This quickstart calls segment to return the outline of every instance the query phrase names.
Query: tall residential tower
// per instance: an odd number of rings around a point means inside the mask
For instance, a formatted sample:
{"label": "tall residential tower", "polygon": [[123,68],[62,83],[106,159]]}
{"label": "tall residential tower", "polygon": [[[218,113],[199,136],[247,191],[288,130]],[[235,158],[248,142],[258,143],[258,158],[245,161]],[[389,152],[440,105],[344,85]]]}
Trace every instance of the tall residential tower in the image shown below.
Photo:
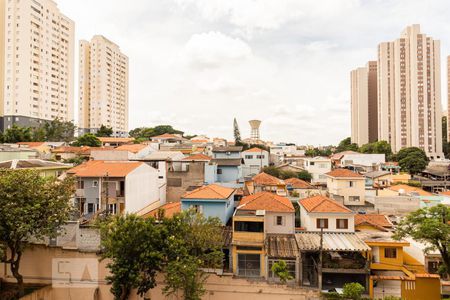
{"label": "tall residential tower", "polygon": [[353,143],[357,143],[359,146],[376,141],[378,133],[377,120],[377,61],[369,61],[365,67],[361,67],[351,71],[351,127],[351,139]]}
{"label": "tall residential tower", "polygon": [[385,140],[391,144],[393,152],[398,152],[401,148],[414,146],[422,148],[430,158],[442,157],[441,96],[440,67],[440,42],[420,32],[420,25],[413,25],[407,27],[402,33],[399,39],[391,42],[383,42],[378,47],[378,140]]}
{"label": "tall residential tower", "polygon": [[103,125],[107,126],[112,128],[114,136],[125,136],[128,132],[128,57],[121,52],[119,46],[100,35],[95,35],[90,42],[84,40],[80,41],[79,66],[79,127],[82,132],[90,132],[94,133]]}
{"label": "tall residential tower", "polygon": [[62,120],[73,121],[73,91],[74,51],[74,22],[62,14],[53,0],[0,0],[0,130],[5,130],[15,124],[22,126],[37,126],[44,121],[58,118]]}

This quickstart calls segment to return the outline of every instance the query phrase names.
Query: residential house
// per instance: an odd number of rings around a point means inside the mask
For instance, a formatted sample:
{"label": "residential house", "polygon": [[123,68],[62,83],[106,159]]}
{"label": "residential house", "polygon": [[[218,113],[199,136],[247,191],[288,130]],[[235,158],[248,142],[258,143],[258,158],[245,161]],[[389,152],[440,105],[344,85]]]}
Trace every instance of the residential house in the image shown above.
{"label": "residential house", "polygon": [[151,153],[156,151],[151,145],[141,144],[127,144],[114,148],[108,149],[101,148],[97,149],[92,147],[90,157],[94,160],[113,160],[117,161],[128,160],[138,160],[151,154]]}
{"label": "residential house", "polygon": [[327,178],[325,174],[331,171],[331,160],[326,157],[306,157],[303,161],[303,169],[309,172],[312,176],[312,181],[311,179],[312,184],[319,185],[325,185],[327,182]]}
{"label": "residential house", "polygon": [[145,208],[136,213],[137,215],[142,217],[144,218],[148,218],[152,217],[153,218],[158,219],[161,215],[168,218],[171,218],[176,214],[181,212],[181,202],[169,202],[159,207],[151,209]]}
{"label": "residential house", "polygon": [[180,134],[172,134],[166,133],[164,134],[152,137],[151,138],[152,141],[160,144],[167,145],[171,145],[180,144],[187,139],[183,138]]}
{"label": "residential house", "polygon": [[289,157],[291,162],[297,165],[302,165],[301,161],[296,158],[303,158],[305,155],[305,150],[297,149],[297,145],[282,143],[270,146],[270,162],[276,166],[286,163],[285,159]]}
{"label": "residential house", "polygon": [[76,187],[75,202],[80,211],[81,215],[89,217],[99,211],[102,212],[106,211],[114,214],[125,213],[135,213],[146,207],[151,207],[156,208],[163,204],[160,200],[157,179],[158,174],[156,170],[143,162],[115,161],[95,161],[91,160],[69,170],[68,174],[76,177]]}
{"label": "residential house", "polygon": [[295,214],[294,207],[288,198],[279,196],[273,193],[265,192],[261,192],[256,194],[243,197],[233,216],[232,253],[232,257],[233,273],[239,276],[248,277],[267,277],[268,267],[266,264],[266,255],[265,242],[267,234],[293,234]]}
{"label": "residential house", "polygon": [[311,185],[310,183],[305,181],[298,178],[291,178],[284,180],[288,192],[291,197],[297,197],[300,199],[311,197],[317,195],[323,195],[327,192],[326,191],[320,189],[316,186]]}
{"label": "residential house", "polygon": [[331,157],[331,159],[333,167],[339,167],[341,166],[341,162],[344,156],[344,155],[355,154],[359,154],[359,152],[348,150],[350,151],[345,151],[333,154]]}
{"label": "residential house", "polygon": [[244,177],[252,176],[260,173],[263,168],[269,165],[269,152],[263,149],[255,147],[242,152],[242,156],[244,163],[242,167],[242,172]]}
{"label": "residential house", "polygon": [[379,170],[381,171],[376,171],[368,172],[364,174],[365,180],[365,184],[367,188],[384,188],[390,186],[392,182],[392,176],[391,172]]}
{"label": "residential house", "polygon": [[361,172],[368,172],[377,171],[381,169],[381,165],[385,163],[385,154],[372,154],[359,153],[355,154],[344,154],[340,161],[340,165],[337,165],[336,167],[352,169],[353,170]]}
{"label": "residential house", "polygon": [[234,199],[235,189],[225,187],[216,184],[206,185],[184,194],[181,198],[181,210],[193,209],[207,217],[216,217],[220,219],[223,225],[226,225],[233,214],[234,210]]}
{"label": "residential house", "polygon": [[355,214],[355,231],[376,231],[387,232],[393,230],[393,225],[389,218],[385,215],[381,214]]}
{"label": "residential house", "polygon": [[327,187],[331,198],[345,205],[361,206],[365,204],[365,180],[364,176],[354,172],[347,169],[336,169],[332,171],[325,174],[327,178]]}
{"label": "residential house", "polygon": [[45,142],[20,142],[16,144],[22,147],[27,147],[34,150],[38,151],[40,158],[48,158],[50,154],[50,150],[53,148]]}
{"label": "residential house", "polygon": [[379,190],[378,193],[379,196],[411,196],[415,197],[424,196],[432,196],[433,194],[422,189],[418,187],[410,186],[406,184],[396,184],[398,185],[393,185],[382,190]]}
{"label": "residential house", "polygon": [[238,187],[239,181],[240,183],[243,177],[242,174],[242,147],[238,146],[232,146],[228,147],[214,147],[212,150],[212,159],[211,163],[217,165],[217,183],[227,183],[233,186]]}
{"label": "residential house", "polygon": [[[67,146],[61,146],[63,147],[58,147],[51,150],[52,156],[55,160],[60,161],[64,161],[80,157],[86,160],[88,160],[90,156],[91,152],[91,147],[85,146],[81,147]],[[97,148],[97,150],[103,149],[105,148]]]}
{"label": "residential house", "polygon": [[17,159],[34,159],[39,157],[39,154],[37,150],[28,148],[29,147],[25,147],[15,144],[0,144],[0,162],[3,161],[7,161]]}
{"label": "residential house", "polygon": [[281,196],[287,196],[286,184],[283,180],[263,172],[255,175],[246,187],[251,187],[249,190],[250,193],[256,193],[265,191],[266,192],[271,192]]}
{"label": "residential house", "polygon": [[31,169],[39,171],[40,175],[44,177],[54,177],[56,178],[60,176],[65,172],[73,167],[71,164],[65,164],[57,162],[48,161],[37,159],[16,159],[12,160],[0,162],[0,169],[4,168],[7,169],[15,169],[13,170],[22,169]]}
{"label": "residential house", "polygon": [[102,148],[103,147],[118,147],[122,145],[128,144],[132,144],[134,142],[134,138],[116,137],[98,137],[99,141],[100,140]]}
{"label": "residential house", "polygon": [[325,232],[355,232],[354,218],[355,214],[354,212],[336,201],[324,196],[319,195],[299,200],[301,225],[306,231],[310,231],[317,232],[323,230]]}

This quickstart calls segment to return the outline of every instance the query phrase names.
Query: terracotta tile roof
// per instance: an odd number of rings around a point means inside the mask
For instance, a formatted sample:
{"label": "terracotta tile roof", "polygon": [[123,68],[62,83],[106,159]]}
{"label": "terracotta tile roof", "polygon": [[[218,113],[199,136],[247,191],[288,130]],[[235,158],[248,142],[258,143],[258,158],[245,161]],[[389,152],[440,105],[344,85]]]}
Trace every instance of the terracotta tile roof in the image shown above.
{"label": "terracotta tile roof", "polygon": [[325,174],[325,175],[336,178],[362,178],[365,176],[363,176],[360,174],[359,174],[347,169],[336,169],[332,171]]}
{"label": "terracotta tile roof", "polygon": [[212,185],[207,185],[203,186],[185,194],[180,198],[184,199],[227,199],[235,190],[235,189],[222,186],[215,184],[210,184]]}
{"label": "terracotta tile roof", "polygon": [[199,143],[199,144],[203,143],[207,143],[210,141],[206,139],[194,139],[196,138],[189,140],[193,143]]}
{"label": "terracotta tile roof", "polygon": [[355,217],[355,226],[367,224],[378,228],[382,230],[386,230],[386,228],[392,228],[393,226],[392,222],[384,215],[378,214],[356,214]]}
{"label": "terracotta tile roof", "polygon": [[210,161],[212,158],[206,155],[202,154],[194,154],[190,156],[183,159],[185,161]]}
{"label": "terracotta tile roof", "polygon": [[[62,146],[64,147],[59,147],[51,150],[52,153],[67,153],[84,154],[89,155],[91,150],[91,147],[85,146],[81,147],[67,146]],[[99,147],[94,149],[98,150],[103,149]]]}
{"label": "terracotta tile roof", "polygon": [[144,164],[145,163],[140,162],[136,162],[122,161],[121,162],[115,161],[100,161],[102,160],[95,161],[91,160],[86,162],[67,171],[70,174],[80,177],[106,177],[104,176],[113,177],[124,177],[126,176],[135,169]]}
{"label": "terracotta tile roof", "polygon": [[283,181],[288,185],[290,185],[295,189],[309,189],[316,188],[307,182],[298,178],[290,178]]}
{"label": "terracotta tile roof", "polygon": [[414,192],[419,194],[419,196],[429,196],[433,195],[432,193],[425,191],[422,189],[417,187],[413,187],[405,184],[401,184],[397,185],[394,185],[388,188],[393,191],[400,192],[400,190],[402,190],[406,193],[409,193]]}
{"label": "terracotta tile roof", "polygon": [[273,193],[265,192],[262,192],[247,196],[241,199],[239,207],[236,209],[243,210],[264,210],[272,212],[294,212],[295,210],[293,205],[289,199],[285,197],[280,196]]}
{"label": "terracotta tile roof", "polygon": [[284,181],[280,179],[263,172],[262,172],[253,177],[252,179],[255,185],[284,185],[285,183]]}
{"label": "terracotta tile roof", "polygon": [[170,202],[172,203],[167,203],[162,206],[147,213],[143,215],[142,216],[142,217],[147,218],[151,217],[155,218],[158,217],[158,213],[159,209],[164,210],[164,216],[168,218],[170,218],[177,213],[181,212],[181,202]]}
{"label": "terracotta tile roof", "polygon": [[126,145],[122,145],[114,149],[114,150],[123,151],[128,151],[133,153],[137,153],[147,147],[149,146],[142,144],[124,144]]}
{"label": "terracotta tile roof", "polygon": [[130,138],[116,137],[98,137],[99,140],[103,143],[118,143],[116,142],[122,143],[126,143],[133,142],[134,140],[134,138]]}
{"label": "terracotta tile roof", "polygon": [[260,148],[254,147],[245,151],[242,152],[255,152],[260,153],[266,151],[266,150]]}
{"label": "terracotta tile roof", "polygon": [[30,148],[42,146],[45,143],[43,142],[19,142],[16,144],[21,145],[22,145],[30,147]]}
{"label": "terracotta tile roof", "polygon": [[337,202],[329,198],[324,196],[319,195],[317,196],[311,197],[300,200],[299,202],[308,212],[327,213],[353,213],[353,211],[344,206]]}
{"label": "terracotta tile roof", "polygon": [[349,151],[345,151],[333,154],[330,159],[337,160],[341,159],[344,155],[349,154],[359,154],[359,152],[354,152],[356,151],[347,150]]}
{"label": "terracotta tile roof", "polygon": [[441,192],[438,194],[446,196],[450,196],[450,191],[444,191],[446,192]]}
{"label": "terracotta tile roof", "polygon": [[177,135],[173,134],[166,133],[161,135],[151,137],[152,141],[154,139],[179,139],[179,140],[183,139],[183,138]]}

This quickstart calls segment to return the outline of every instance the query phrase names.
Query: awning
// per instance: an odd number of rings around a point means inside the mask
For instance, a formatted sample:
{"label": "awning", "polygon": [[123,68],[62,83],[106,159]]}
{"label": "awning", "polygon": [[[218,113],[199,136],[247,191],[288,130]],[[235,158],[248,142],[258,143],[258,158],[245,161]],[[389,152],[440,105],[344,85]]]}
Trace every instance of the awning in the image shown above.
{"label": "awning", "polygon": [[266,237],[266,246],[268,257],[285,258],[293,258],[297,257],[299,252],[296,240],[294,234],[268,234]]}
{"label": "awning", "polygon": [[[354,233],[323,233],[323,251],[352,251],[356,252],[365,251],[369,251],[371,248],[360,238]],[[316,251],[320,250],[320,233],[304,232],[306,233],[300,233],[294,234],[300,251]]]}

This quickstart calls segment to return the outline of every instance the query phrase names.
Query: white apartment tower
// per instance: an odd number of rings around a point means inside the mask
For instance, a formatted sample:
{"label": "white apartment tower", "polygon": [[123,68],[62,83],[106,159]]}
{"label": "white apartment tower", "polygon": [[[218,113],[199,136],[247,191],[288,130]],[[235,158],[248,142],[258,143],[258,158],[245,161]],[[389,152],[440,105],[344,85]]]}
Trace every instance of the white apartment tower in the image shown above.
{"label": "white apartment tower", "polygon": [[79,127],[82,132],[90,132],[94,133],[103,125],[111,127],[115,136],[126,136],[128,132],[128,57],[121,52],[119,46],[100,35],[95,35],[90,42],[83,40],[80,41],[79,66]]}
{"label": "white apartment tower", "polygon": [[399,39],[391,42],[382,42],[378,47],[378,139],[387,141],[391,144],[393,152],[398,152],[401,148],[414,146],[422,148],[430,158],[437,158],[442,157],[441,97],[440,56],[440,42],[420,32],[420,26],[415,24],[406,28],[402,33]]}
{"label": "white apartment tower", "polygon": [[365,67],[361,67],[351,71],[351,138],[352,142],[361,146],[365,144],[373,142],[377,140],[377,61],[369,61]]}
{"label": "white apartment tower", "polygon": [[56,118],[67,121],[73,121],[73,102],[74,38],[74,22],[60,12],[55,2],[51,0],[0,0],[0,130],[4,130],[15,124],[22,126],[37,126],[46,120],[52,120]]}

